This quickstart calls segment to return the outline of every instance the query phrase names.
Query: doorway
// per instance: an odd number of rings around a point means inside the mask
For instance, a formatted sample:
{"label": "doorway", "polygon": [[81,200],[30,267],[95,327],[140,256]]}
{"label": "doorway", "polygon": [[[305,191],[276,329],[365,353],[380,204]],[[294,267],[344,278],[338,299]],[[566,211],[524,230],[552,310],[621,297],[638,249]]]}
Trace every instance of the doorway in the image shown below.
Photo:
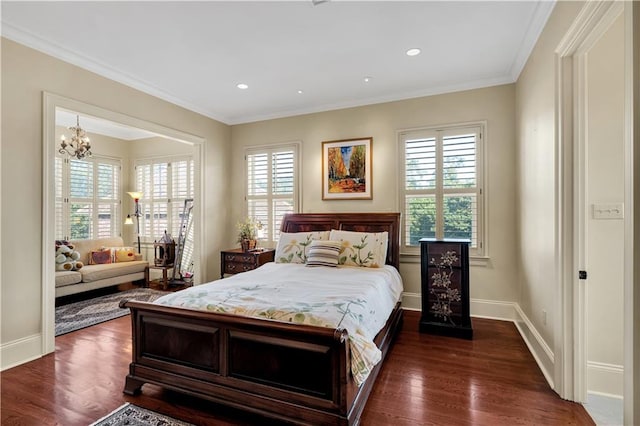
{"label": "doorway", "polygon": [[625,53],[626,35],[624,5],[617,2],[588,2],[558,48],[557,77],[559,84],[559,157],[561,166],[560,187],[561,196],[560,205],[561,242],[563,261],[562,283],[558,296],[563,299],[557,351],[562,354],[556,373],[560,396],[583,403],[596,422],[610,424],[623,424],[623,406],[633,402],[624,400],[624,365],[630,361],[625,355],[624,323],[631,314],[625,308],[624,296],[626,289],[625,233],[629,223],[624,219],[625,203],[629,201],[625,191],[625,182],[626,112],[629,107],[625,94],[626,74]]}
{"label": "doorway", "polygon": [[597,423],[622,424],[624,345],[623,341],[624,283],[624,178],[624,21],[621,8],[608,14],[574,59],[579,90],[577,94],[578,138],[578,197],[576,209],[581,225],[577,234],[578,261],[579,269],[587,272],[587,279],[579,279],[576,284],[583,295],[584,307],[580,321],[585,334],[580,350],[584,352],[583,361],[585,378],[579,397]]}
{"label": "doorway", "polygon": [[[106,126],[127,128],[154,138],[174,141],[171,143],[187,144],[192,152],[194,165],[193,184],[195,200],[202,200],[202,179],[201,168],[204,141],[202,138],[91,105],[56,95],[43,92],[43,226],[42,249],[43,256],[42,289],[42,310],[43,354],[55,351],[55,273],[54,256],[50,255],[55,239],[55,216],[55,154],[58,149],[59,140],[56,136],[56,111],[66,111],[96,121]],[[196,284],[200,278],[202,265],[200,233],[202,212],[202,203],[196,203],[193,213],[193,274]],[[128,200],[122,197],[122,224],[129,208]],[[123,192],[132,190],[132,177],[124,180]],[[146,148],[140,146],[132,157],[140,157]],[[125,231],[125,241],[131,240],[131,235],[127,236]]]}

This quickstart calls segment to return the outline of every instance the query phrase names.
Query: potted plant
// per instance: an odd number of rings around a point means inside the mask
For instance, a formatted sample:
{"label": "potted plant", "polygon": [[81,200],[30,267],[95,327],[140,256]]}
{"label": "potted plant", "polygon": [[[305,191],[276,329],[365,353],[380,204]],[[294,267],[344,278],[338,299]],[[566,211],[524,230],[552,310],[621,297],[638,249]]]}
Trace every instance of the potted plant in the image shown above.
{"label": "potted plant", "polygon": [[260,221],[258,221],[253,218],[247,217],[244,221],[238,222],[237,226],[238,230],[238,236],[237,241],[240,242],[242,250],[245,251],[251,250],[255,248],[257,243],[257,238],[258,230],[262,229],[262,225]]}

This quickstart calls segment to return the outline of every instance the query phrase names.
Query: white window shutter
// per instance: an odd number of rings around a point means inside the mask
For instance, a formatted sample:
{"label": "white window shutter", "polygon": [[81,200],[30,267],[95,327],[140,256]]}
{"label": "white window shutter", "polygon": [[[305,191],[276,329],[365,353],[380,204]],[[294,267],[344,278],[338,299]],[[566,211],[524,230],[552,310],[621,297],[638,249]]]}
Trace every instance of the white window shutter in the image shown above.
{"label": "white window shutter", "polygon": [[292,145],[251,148],[246,155],[246,205],[247,215],[263,223],[262,239],[269,241],[274,241],[278,240],[282,219],[284,214],[297,211],[298,188],[297,181],[297,162],[298,144]]}
{"label": "white window shutter", "polygon": [[401,192],[403,210],[404,230],[402,239],[405,248],[417,247],[419,238],[431,238],[470,239],[471,254],[482,255],[482,231],[483,215],[481,199],[482,193],[481,141],[482,125],[466,125],[414,130],[400,133],[399,141],[401,149],[403,178]]}

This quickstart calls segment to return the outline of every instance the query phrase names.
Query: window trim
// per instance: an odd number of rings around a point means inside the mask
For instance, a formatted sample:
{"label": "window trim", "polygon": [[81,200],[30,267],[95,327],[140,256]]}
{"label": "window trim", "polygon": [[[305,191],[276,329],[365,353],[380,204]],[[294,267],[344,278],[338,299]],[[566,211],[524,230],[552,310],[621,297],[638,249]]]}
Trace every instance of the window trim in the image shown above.
{"label": "window trim", "polygon": [[[248,193],[248,156],[257,154],[266,153],[270,155],[276,152],[292,149],[294,153],[293,158],[294,175],[293,180],[294,189],[293,193],[294,213],[302,212],[301,193],[301,183],[300,160],[302,153],[302,141],[291,141],[282,143],[261,145],[245,147],[243,156],[244,158],[244,185],[243,190],[244,194],[243,213],[243,217],[249,216],[248,209],[248,201],[250,197]],[[269,235],[270,230],[266,238],[260,240],[267,244],[276,244],[278,240],[273,236]],[[269,193],[266,200],[272,201],[272,194],[271,175],[270,178]]]}
{"label": "window trim", "polygon": [[470,250],[471,265],[485,264],[489,257],[488,196],[488,185],[487,148],[489,136],[488,126],[485,120],[416,127],[396,130],[399,172],[398,190],[398,206],[401,213],[401,236],[400,245],[401,255],[407,259],[414,258],[420,255],[420,247],[408,245],[406,241],[406,222],[407,216],[405,208],[406,188],[405,142],[404,137],[408,133],[441,131],[446,132],[461,129],[475,127],[480,129],[480,138],[476,145],[476,153],[477,195],[478,227],[478,248]]}

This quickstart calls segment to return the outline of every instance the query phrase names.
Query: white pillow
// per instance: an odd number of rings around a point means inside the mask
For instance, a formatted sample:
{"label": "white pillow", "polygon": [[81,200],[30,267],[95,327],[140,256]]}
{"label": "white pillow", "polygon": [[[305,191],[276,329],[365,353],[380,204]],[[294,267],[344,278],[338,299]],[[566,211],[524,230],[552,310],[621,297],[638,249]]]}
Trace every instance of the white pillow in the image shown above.
{"label": "white pillow", "polygon": [[334,267],[338,266],[338,262],[341,248],[341,242],[337,241],[333,241],[313,240],[308,250],[308,254],[306,266],[325,266]]}
{"label": "white pillow", "polygon": [[340,241],[342,247],[339,260],[340,265],[378,268],[384,266],[386,262],[387,249],[388,243],[388,232],[372,233],[335,230],[331,230],[329,240],[334,241]]}
{"label": "white pillow", "polygon": [[313,240],[328,240],[330,231],[316,231],[312,232],[280,233],[275,254],[275,263],[290,263],[305,264],[308,254],[308,248]]}

